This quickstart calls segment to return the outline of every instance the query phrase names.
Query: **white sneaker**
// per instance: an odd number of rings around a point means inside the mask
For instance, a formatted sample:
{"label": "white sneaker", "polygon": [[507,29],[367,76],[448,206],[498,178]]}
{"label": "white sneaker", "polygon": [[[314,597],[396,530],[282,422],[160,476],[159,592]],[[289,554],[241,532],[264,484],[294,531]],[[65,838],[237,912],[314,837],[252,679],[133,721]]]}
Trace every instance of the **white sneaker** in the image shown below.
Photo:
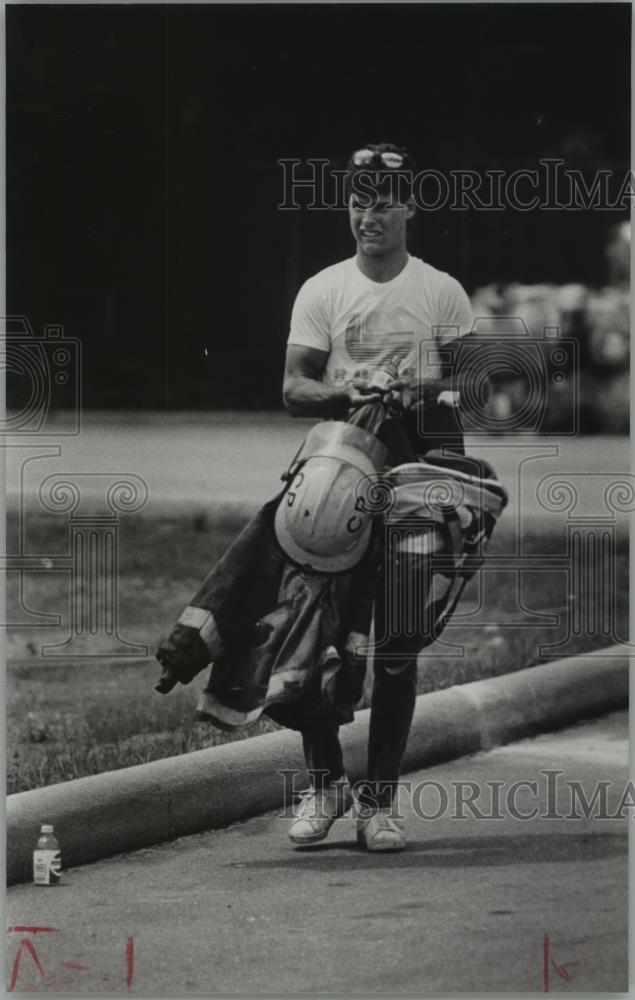
{"label": "white sneaker", "polygon": [[326,838],[335,820],[349,810],[353,803],[351,788],[348,779],[344,777],[322,789],[309,788],[301,794],[301,801],[295,811],[295,817],[287,833],[292,843],[300,846],[318,842]]}
{"label": "white sneaker", "polygon": [[391,851],[401,851],[408,845],[403,830],[403,820],[395,818],[393,807],[383,808],[374,808],[363,805],[358,800],[356,804],[357,826],[357,840],[359,845],[370,852]]}

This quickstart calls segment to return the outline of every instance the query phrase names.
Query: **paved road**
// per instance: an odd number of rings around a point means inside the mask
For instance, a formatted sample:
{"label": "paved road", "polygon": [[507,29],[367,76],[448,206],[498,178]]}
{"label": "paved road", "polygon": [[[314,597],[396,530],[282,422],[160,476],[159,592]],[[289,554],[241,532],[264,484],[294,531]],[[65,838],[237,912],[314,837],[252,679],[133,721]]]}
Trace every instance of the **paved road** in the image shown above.
{"label": "paved road", "polygon": [[[145,482],[149,497],[142,511],[151,516],[173,508],[201,510],[239,502],[255,509],[281,489],[280,474],[288,467],[314,420],[293,420],[284,413],[139,413],[90,411],[84,414],[80,434],[72,436],[57,435],[11,438],[7,454],[7,483],[10,508],[22,497],[28,506],[43,509],[37,495],[44,481],[52,475],[69,478],[76,484],[84,504],[104,511],[107,488],[118,479],[133,474]],[[622,481],[629,467],[629,445],[626,437],[554,438],[525,435],[498,439],[468,438],[468,453],[490,460],[511,495],[504,524],[527,524],[537,518],[564,526],[573,508],[571,489],[579,498],[574,517],[607,517],[604,494],[611,483]],[[612,493],[614,509],[619,513],[627,495],[623,489]]]}
{"label": "paved road", "polygon": [[[627,987],[627,823],[626,819],[568,818],[573,800],[568,782],[579,781],[589,798],[597,780],[611,781],[607,812],[614,812],[627,780],[627,716],[620,713],[408,776],[414,786],[432,778],[448,791],[448,810],[437,820],[424,820],[403,797],[410,849],[399,855],[368,855],[356,847],[352,820],[339,820],[326,844],[295,852],[286,841],[287,820],[273,815],[66,872],[63,885],[48,890],[24,884],[8,891],[9,924],[56,927],[35,935],[9,933],[9,976],[22,940],[32,939],[48,986],[23,946],[16,987],[21,991],[45,989],[71,993],[125,988],[155,994],[348,991],[361,993],[498,991],[523,992],[625,991]],[[457,781],[476,781],[481,789],[476,802],[483,814],[495,811],[485,781],[502,781],[500,819],[455,818]],[[558,818],[513,819],[506,804],[514,781],[537,781],[537,786],[520,786],[515,801],[519,812],[549,811]],[[429,816],[439,809],[440,795],[429,785],[415,800]],[[555,795],[550,794],[546,770],[558,770]]]}

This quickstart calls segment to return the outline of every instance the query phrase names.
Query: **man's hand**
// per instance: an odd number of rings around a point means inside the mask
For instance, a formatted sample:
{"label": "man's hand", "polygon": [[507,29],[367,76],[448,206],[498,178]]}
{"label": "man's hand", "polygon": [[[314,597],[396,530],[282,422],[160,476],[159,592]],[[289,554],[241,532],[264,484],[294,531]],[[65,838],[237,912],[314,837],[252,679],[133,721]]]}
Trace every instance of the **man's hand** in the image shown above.
{"label": "man's hand", "polygon": [[398,377],[387,384],[381,396],[386,404],[392,401],[399,402],[404,409],[409,409],[416,406],[422,406],[426,407],[437,402],[437,398],[445,387],[444,382],[437,380],[419,380],[414,378]]}
{"label": "man's hand", "polygon": [[351,408],[357,409],[366,404],[381,400],[384,394],[371,386],[367,380],[358,378],[353,380],[352,384],[347,387],[347,393]]}

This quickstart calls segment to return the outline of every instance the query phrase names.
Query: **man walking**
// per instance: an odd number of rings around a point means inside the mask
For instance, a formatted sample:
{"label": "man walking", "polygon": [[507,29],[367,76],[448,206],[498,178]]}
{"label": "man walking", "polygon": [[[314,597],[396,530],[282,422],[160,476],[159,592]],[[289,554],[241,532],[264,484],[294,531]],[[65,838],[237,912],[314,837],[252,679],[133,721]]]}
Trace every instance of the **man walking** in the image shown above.
{"label": "man walking", "polygon": [[[443,387],[442,377],[452,365],[453,346],[472,329],[473,317],[469,299],[458,281],[407,252],[407,228],[416,211],[411,189],[416,165],[405,149],[388,143],[369,144],[352,155],[347,170],[349,220],[356,247],[355,256],[326,268],[304,283],[293,306],[283,385],[284,404],[292,415],[344,419],[351,411],[380,396],[372,387],[373,373],[386,368],[396,376],[382,391],[402,392],[406,403],[412,390],[434,390],[435,398]],[[392,807],[410,729],[417,691],[417,650],[413,650],[412,640],[395,629],[375,652],[367,774],[356,801],[358,843],[370,851],[401,850],[407,845],[401,823],[394,815]],[[300,846],[324,840],[336,818],[352,805],[351,789],[345,775],[337,724],[325,706],[302,734],[308,769],[318,776],[299,807],[289,832],[292,842]],[[463,454],[462,438],[454,407],[457,395],[445,390],[427,417],[425,436],[421,436],[414,412],[404,414],[403,425],[416,454],[423,457],[427,451],[447,446]],[[375,596],[375,636],[386,636],[387,565],[378,574]]]}

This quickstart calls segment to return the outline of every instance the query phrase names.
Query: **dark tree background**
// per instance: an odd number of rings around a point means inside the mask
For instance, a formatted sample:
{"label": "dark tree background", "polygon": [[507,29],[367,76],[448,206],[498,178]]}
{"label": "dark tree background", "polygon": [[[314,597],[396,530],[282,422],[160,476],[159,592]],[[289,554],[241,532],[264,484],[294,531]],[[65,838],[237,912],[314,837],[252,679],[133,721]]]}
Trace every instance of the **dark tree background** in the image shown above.
{"label": "dark tree background", "polygon": [[[367,141],[396,141],[409,146],[422,168],[473,170],[535,168],[540,158],[561,156],[569,167],[627,172],[629,156],[630,4],[458,5],[310,5],[306,6],[195,5],[7,6],[7,312],[27,314],[37,334],[45,323],[60,323],[84,344],[84,401],[87,406],[158,407],[277,407],[291,302],[301,282],[317,269],[353,253],[345,212],[279,212],[283,180],[278,158],[328,157],[336,161]],[[419,214],[410,250],[458,277],[469,290],[494,280],[604,283],[603,247],[609,227],[625,215],[606,211],[463,212],[445,210]]]}

